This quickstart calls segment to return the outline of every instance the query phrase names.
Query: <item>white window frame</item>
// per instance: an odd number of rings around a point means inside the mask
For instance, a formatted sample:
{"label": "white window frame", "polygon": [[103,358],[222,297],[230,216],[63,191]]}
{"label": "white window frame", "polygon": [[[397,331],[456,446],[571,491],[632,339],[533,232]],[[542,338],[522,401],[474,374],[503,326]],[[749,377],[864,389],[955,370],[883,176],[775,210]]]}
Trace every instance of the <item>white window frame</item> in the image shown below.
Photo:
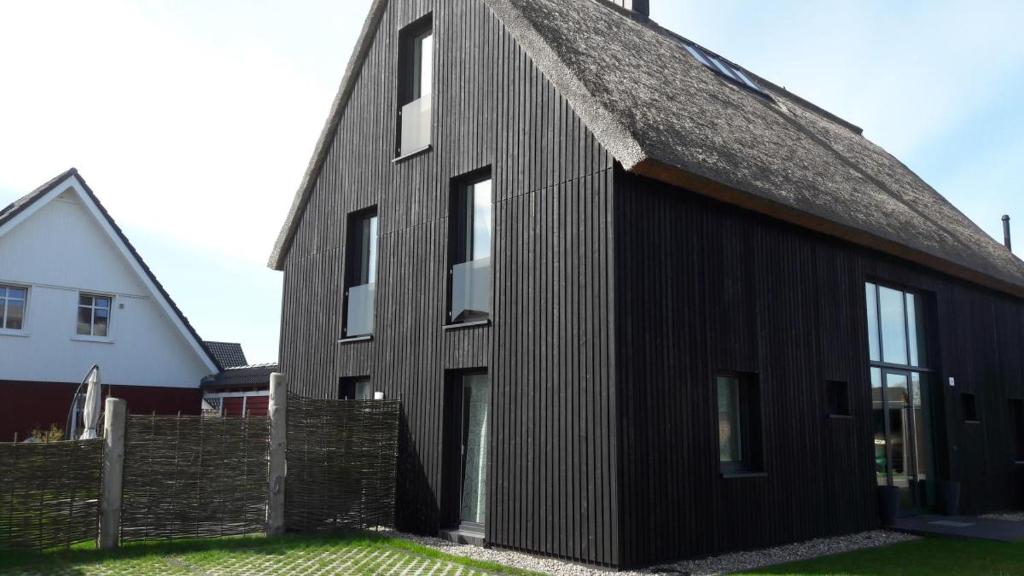
{"label": "white window frame", "polygon": [[30,287],[14,284],[0,283],[0,287],[6,290],[15,289],[25,291],[25,297],[23,301],[22,323],[20,328],[7,328],[7,310],[9,301],[18,299],[8,297],[6,291],[3,297],[0,297],[0,334],[13,335],[23,335],[27,330],[29,299],[30,301]]}
{"label": "white window frame", "polygon": [[[112,295],[87,292],[79,292],[75,308],[75,335],[80,338],[107,340],[112,339],[112,316],[116,298]],[[96,311],[99,307],[96,306],[96,299],[105,299],[109,301],[106,332],[105,334],[101,335],[96,334]],[[91,310],[90,325],[90,330],[88,334],[83,334],[78,332],[79,320],[79,313],[82,308],[87,308]],[[81,303],[82,297],[87,297],[92,299],[92,304],[87,306]]]}

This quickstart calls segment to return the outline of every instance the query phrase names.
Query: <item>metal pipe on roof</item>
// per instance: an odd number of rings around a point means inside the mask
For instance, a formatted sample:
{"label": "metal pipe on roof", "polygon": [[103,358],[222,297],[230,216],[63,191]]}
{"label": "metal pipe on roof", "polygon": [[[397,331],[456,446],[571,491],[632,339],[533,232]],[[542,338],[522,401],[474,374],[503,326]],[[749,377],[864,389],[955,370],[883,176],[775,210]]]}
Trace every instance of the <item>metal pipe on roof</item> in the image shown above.
{"label": "metal pipe on roof", "polygon": [[1002,218],[1003,223],[1004,237],[1004,244],[1008,250],[1012,251],[1012,245],[1010,223],[1010,216],[1005,214]]}

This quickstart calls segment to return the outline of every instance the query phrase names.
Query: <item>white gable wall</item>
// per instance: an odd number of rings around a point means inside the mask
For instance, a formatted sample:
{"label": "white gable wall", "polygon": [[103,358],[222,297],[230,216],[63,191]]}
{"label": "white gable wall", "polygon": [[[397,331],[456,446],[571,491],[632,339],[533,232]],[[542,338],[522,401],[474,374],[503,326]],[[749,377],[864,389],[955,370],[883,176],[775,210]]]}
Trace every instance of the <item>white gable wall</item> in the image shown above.
{"label": "white gable wall", "polygon": [[[94,363],[100,366],[105,384],[198,388],[202,377],[212,372],[209,362],[197,354],[194,343],[183,335],[176,318],[169,315],[133,268],[132,263],[96,218],[75,189],[62,185],[64,191],[0,237],[0,283],[29,286],[29,299],[24,330],[20,333],[0,332],[0,380],[68,382],[79,382]],[[79,291],[114,296],[109,337],[99,342],[75,335]]]}

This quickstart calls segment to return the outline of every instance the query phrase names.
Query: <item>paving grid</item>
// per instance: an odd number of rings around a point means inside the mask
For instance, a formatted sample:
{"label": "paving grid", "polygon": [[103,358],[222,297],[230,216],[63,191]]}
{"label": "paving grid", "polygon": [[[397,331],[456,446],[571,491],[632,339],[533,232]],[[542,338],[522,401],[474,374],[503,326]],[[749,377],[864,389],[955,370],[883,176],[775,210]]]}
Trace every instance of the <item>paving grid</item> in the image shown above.
{"label": "paving grid", "polygon": [[442,560],[426,557],[407,550],[380,544],[376,545],[354,545],[341,548],[315,547],[278,551],[265,548],[241,549],[215,557],[208,557],[201,553],[133,558],[99,564],[80,563],[56,569],[50,566],[0,573],[12,576],[124,576],[146,574],[164,574],[174,576],[230,576],[255,574],[320,576],[337,575],[396,576],[495,576],[491,573]]}
{"label": "paving grid", "polygon": [[850,535],[818,539],[760,550],[732,553],[709,558],[665,563],[650,568],[632,571],[611,572],[553,558],[536,556],[514,551],[455,544],[441,539],[394,532],[387,534],[393,537],[402,538],[453,556],[461,556],[555,576],[651,576],[659,575],[670,576],[686,575],[691,576],[715,576],[849,552],[916,540],[917,536],[890,531],[875,530]]}

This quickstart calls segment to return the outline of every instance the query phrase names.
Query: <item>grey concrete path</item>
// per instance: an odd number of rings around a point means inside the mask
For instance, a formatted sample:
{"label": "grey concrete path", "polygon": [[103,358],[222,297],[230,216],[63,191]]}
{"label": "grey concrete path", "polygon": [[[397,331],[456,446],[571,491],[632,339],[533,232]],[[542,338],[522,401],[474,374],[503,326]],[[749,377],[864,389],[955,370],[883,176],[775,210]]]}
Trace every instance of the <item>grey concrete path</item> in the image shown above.
{"label": "grey concrete path", "polygon": [[916,516],[897,519],[896,523],[892,528],[897,531],[924,536],[942,536],[958,538],[991,540],[1005,542],[1024,542],[1024,522],[998,519],[973,517],[958,517],[927,515]]}

